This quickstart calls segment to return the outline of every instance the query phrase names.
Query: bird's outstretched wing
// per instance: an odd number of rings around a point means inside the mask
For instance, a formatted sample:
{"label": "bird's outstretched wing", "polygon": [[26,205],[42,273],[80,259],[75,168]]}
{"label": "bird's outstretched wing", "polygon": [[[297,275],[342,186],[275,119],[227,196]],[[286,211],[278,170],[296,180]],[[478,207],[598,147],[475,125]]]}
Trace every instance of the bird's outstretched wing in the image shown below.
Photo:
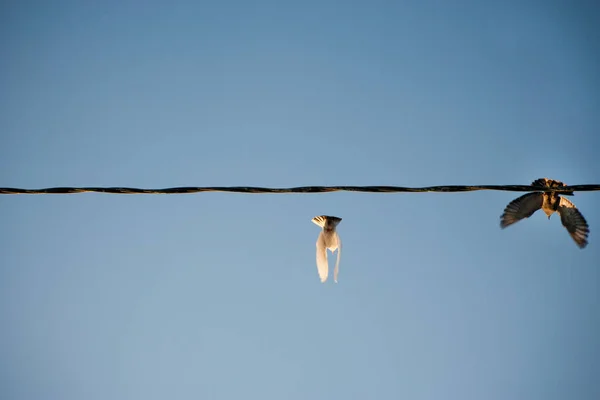
{"label": "bird's outstretched wing", "polygon": [[325,241],[324,232],[321,231],[319,235],[318,239],[316,243],[316,260],[318,271],[319,276],[322,283],[326,282],[328,275],[328,267],[327,252]]}
{"label": "bird's outstretched wing", "polygon": [[337,250],[337,258],[336,265],[334,271],[334,282],[337,283],[338,281],[339,266],[341,255],[342,248],[342,244],[341,239],[340,239],[338,234],[336,232],[336,237],[338,245]]}
{"label": "bird's outstretched wing", "polygon": [[515,223],[524,218],[528,218],[536,211],[542,207],[543,201],[543,193],[539,192],[535,192],[526,194],[517,198],[508,204],[501,217],[501,222],[500,224],[501,228],[505,228]]}
{"label": "bird's outstretched wing", "polygon": [[589,232],[589,227],[585,219],[573,203],[566,198],[561,197],[558,209],[562,224],[566,228],[573,239],[580,248],[584,248],[587,244],[587,239]]}

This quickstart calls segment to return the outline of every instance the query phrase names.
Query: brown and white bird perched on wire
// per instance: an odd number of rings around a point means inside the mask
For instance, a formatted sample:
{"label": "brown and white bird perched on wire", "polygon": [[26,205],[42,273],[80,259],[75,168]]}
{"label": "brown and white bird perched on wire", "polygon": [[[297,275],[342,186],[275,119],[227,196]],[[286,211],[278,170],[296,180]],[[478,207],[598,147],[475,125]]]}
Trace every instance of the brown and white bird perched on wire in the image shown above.
{"label": "brown and white bird perched on wire", "polygon": [[321,282],[324,283],[328,277],[328,269],[327,248],[333,253],[337,250],[337,259],[334,271],[334,280],[336,284],[337,282],[342,243],[336,230],[337,225],[341,222],[342,219],[334,216],[317,216],[312,219],[312,222],[321,227],[322,230],[316,243],[316,261]]}
{"label": "brown and white bird perched on wire", "polygon": [[[529,217],[541,208],[549,219],[554,212],[558,212],[560,216],[562,224],[567,230],[573,239],[580,248],[584,248],[588,244],[587,239],[589,232],[588,224],[583,216],[572,202],[555,192],[532,192],[519,197],[508,204],[501,217],[500,228],[505,228],[524,218]],[[533,181],[532,186],[537,186],[545,188],[552,187],[558,188],[567,186],[562,182],[546,178],[541,178]],[[574,192],[562,193],[565,195],[574,195]]]}

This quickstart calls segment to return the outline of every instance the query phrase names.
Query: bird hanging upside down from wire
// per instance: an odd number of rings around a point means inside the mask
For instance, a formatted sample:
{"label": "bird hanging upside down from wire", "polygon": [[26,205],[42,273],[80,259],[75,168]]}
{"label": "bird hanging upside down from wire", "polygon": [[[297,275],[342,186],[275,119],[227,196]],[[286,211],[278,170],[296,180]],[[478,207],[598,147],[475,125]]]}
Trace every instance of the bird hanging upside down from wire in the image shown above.
{"label": "bird hanging upside down from wire", "polygon": [[336,284],[337,282],[342,243],[336,230],[337,225],[341,222],[342,219],[334,216],[317,216],[312,219],[312,222],[321,227],[322,230],[316,243],[316,261],[320,278],[322,283],[326,282],[328,275],[328,269],[327,248],[333,253],[337,250],[337,259],[334,271],[334,280]]}
{"label": "bird hanging upside down from wire", "polygon": [[[566,198],[561,196],[555,192],[532,192],[519,197],[508,204],[501,217],[501,221],[500,225],[503,229],[515,223],[524,218],[528,218],[541,208],[549,219],[554,212],[558,212],[560,216],[562,224],[567,230],[573,239],[580,248],[584,248],[588,242],[589,227],[585,219],[573,203]],[[546,178],[541,178],[533,181],[532,186],[537,186],[545,188],[560,188],[566,186],[563,182]],[[563,195],[575,195],[572,191]]]}

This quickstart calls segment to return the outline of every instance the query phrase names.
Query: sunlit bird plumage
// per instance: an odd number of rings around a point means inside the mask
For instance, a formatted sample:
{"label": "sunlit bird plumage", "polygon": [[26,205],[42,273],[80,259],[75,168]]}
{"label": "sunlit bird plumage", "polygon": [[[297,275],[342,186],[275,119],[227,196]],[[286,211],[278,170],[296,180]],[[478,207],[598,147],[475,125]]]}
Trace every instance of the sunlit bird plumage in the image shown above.
{"label": "sunlit bird plumage", "polygon": [[322,283],[326,281],[328,277],[328,267],[327,248],[333,253],[337,250],[337,259],[334,271],[334,280],[337,284],[342,243],[336,229],[337,225],[341,222],[342,219],[334,216],[317,216],[312,219],[312,222],[322,228],[316,243],[316,260],[319,276]]}

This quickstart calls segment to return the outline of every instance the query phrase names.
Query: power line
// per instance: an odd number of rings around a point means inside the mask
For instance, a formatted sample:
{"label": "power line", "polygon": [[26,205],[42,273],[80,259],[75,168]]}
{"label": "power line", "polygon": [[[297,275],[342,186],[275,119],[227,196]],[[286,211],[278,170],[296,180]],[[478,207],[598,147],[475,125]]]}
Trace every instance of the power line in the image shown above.
{"label": "power line", "polygon": [[523,185],[478,185],[474,186],[462,185],[433,186],[416,188],[396,186],[309,186],[286,188],[270,188],[241,186],[225,187],[180,187],[160,189],[146,189],[122,187],[59,187],[38,189],[0,188],[0,194],[71,194],[91,192],[114,194],[187,194],[209,192],[221,192],[253,194],[310,193],[348,192],[385,193],[412,193],[435,192],[443,193],[479,191],[485,190],[518,192],[551,191],[564,194],[575,191],[600,191],[600,184],[586,184],[560,187],[544,188],[539,186]]}

